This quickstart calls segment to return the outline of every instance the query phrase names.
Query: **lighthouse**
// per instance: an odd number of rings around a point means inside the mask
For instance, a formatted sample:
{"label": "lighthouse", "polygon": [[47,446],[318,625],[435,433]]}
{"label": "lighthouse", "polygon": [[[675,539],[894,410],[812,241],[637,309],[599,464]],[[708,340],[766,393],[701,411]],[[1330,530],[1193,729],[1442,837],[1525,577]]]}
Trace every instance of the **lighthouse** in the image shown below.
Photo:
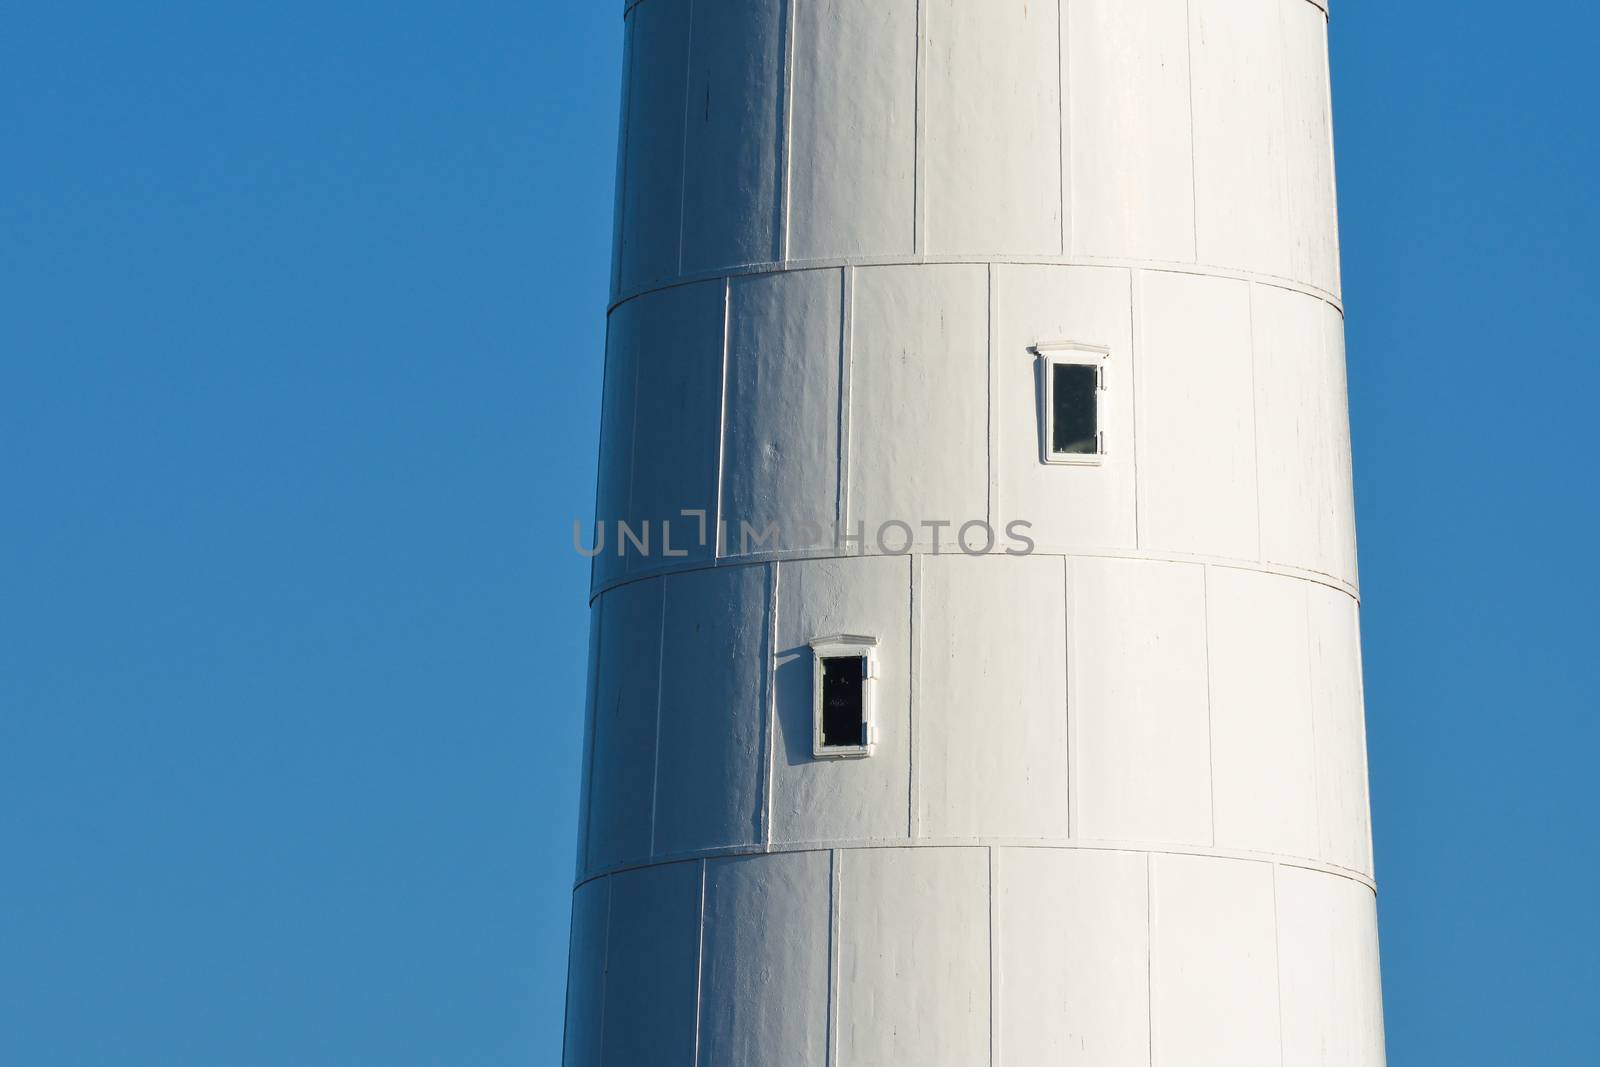
{"label": "lighthouse", "polygon": [[564,1035],[567,1067],[1306,1067],[1384,1063],[1359,637],[1359,610],[1327,47],[1323,0],[630,0],[622,10],[625,56],[596,512],[586,738]]}

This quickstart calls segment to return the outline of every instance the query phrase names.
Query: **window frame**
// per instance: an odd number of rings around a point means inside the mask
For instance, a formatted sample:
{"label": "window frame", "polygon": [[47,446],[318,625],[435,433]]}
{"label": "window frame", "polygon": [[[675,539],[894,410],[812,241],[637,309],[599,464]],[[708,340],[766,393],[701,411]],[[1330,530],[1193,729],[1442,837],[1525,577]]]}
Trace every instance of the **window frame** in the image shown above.
{"label": "window frame", "polygon": [[[1039,342],[1030,349],[1036,357],[1038,382],[1040,459],[1043,464],[1053,466],[1099,467],[1103,465],[1108,454],[1106,423],[1108,405],[1104,402],[1107,389],[1107,366],[1111,352],[1107,347],[1067,341]],[[1055,370],[1057,365],[1090,366],[1096,369],[1095,407],[1096,451],[1092,453],[1057,453],[1053,451]]]}
{"label": "window frame", "polygon": [[[869,636],[842,634],[816,638],[809,642],[812,653],[812,683],[813,757],[817,759],[862,759],[874,754],[877,739],[874,707],[875,685],[878,674],[876,652],[879,639]],[[866,743],[859,746],[828,746],[823,744],[823,666],[825,659],[858,658],[863,660],[862,697],[862,735]]]}

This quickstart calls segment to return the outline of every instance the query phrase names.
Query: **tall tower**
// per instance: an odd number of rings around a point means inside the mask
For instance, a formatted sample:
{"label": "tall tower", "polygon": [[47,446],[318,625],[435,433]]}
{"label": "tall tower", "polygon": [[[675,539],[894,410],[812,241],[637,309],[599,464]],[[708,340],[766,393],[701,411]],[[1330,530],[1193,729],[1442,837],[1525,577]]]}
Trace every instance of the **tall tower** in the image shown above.
{"label": "tall tower", "polygon": [[1384,1060],[1365,760],[1354,526],[1323,0],[630,0],[597,511],[605,546],[594,561],[591,684],[566,1025],[567,1065],[754,1067],[1229,1067],[1381,1064]]}

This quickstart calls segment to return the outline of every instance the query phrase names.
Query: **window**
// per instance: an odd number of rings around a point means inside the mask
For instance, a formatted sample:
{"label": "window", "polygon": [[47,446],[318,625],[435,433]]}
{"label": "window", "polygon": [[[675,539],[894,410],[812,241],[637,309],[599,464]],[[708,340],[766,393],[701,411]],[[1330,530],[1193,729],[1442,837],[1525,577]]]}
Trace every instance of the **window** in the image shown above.
{"label": "window", "polygon": [[1099,465],[1105,453],[1105,438],[1100,399],[1105,390],[1105,363],[1108,353],[1105,349],[1069,343],[1041,343],[1034,350],[1038,357],[1041,424],[1041,461],[1047,464]]}
{"label": "window", "polygon": [[859,758],[871,755],[875,740],[872,712],[876,638],[851,635],[841,635],[812,640],[813,668],[814,756],[821,758]]}

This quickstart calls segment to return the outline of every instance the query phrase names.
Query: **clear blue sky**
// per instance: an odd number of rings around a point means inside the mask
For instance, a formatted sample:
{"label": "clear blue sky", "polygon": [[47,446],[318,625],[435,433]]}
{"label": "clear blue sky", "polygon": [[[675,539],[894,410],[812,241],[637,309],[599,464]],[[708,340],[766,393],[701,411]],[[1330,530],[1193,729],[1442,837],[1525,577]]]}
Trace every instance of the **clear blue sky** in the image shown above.
{"label": "clear blue sky", "polygon": [[[587,635],[586,569],[568,548],[571,519],[592,509],[620,58],[618,2],[344,3],[6,3],[0,26],[0,1065],[504,1065],[558,1059]],[[1364,592],[1368,706],[1391,1063],[1401,1066],[1595,1063],[1600,985],[1595,766],[1600,763],[1595,399],[1599,389],[1596,6],[1444,0],[1335,0],[1334,70]]]}

